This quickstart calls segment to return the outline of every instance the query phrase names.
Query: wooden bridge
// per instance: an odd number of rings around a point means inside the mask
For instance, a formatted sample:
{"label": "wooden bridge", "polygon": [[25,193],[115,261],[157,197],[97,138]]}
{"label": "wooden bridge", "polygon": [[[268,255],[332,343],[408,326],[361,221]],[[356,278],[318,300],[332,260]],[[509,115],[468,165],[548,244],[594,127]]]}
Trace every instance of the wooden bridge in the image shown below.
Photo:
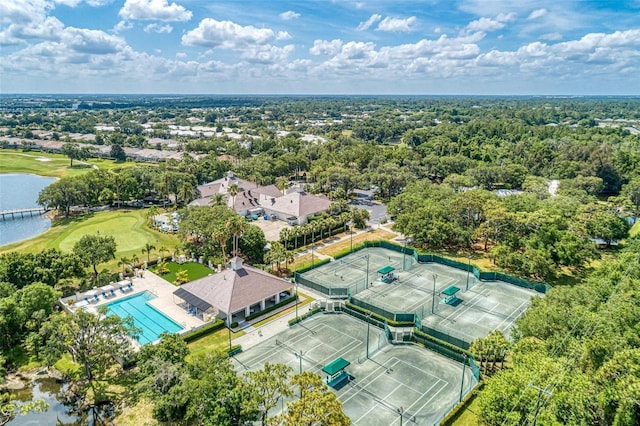
{"label": "wooden bridge", "polygon": [[10,219],[14,219],[35,216],[42,215],[48,212],[49,210],[42,207],[36,207],[32,208],[15,209],[5,210],[1,210],[0,213],[1,220],[4,221]]}

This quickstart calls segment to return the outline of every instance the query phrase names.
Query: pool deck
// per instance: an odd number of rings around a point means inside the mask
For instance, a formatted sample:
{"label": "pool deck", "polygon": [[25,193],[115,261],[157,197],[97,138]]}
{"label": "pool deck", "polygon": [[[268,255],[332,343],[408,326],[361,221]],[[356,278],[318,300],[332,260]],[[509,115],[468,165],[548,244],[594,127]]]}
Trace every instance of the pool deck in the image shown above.
{"label": "pool deck", "polygon": [[[175,303],[173,293],[177,287],[147,269],[141,277],[127,278],[131,282],[133,287],[133,291],[128,291],[124,294],[116,289],[115,295],[105,299],[100,295],[99,301],[87,305],[83,305],[83,293],[60,300],[67,310],[72,312],[81,307],[85,308],[102,306],[111,302],[123,299],[142,292],[148,291],[158,297],[148,302],[149,304],[157,309],[184,328],[183,332],[189,331],[205,324],[201,319],[195,316],[191,315],[184,309]],[[68,305],[68,299],[75,300],[74,304]]]}

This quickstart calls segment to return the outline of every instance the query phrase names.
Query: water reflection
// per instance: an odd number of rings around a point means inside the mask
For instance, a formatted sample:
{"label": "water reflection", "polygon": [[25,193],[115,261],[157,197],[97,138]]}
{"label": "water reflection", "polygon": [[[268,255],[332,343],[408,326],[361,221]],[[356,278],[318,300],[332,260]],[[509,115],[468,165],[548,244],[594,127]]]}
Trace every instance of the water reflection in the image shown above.
{"label": "water reflection", "polygon": [[82,413],[75,410],[75,405],[67,384],[58,379],[52,378],[38,378],[27,384],[25,388],[11,392],[12,398],[15,402],[28,402],[32,400],[43,399],[49,408],[43,412],[33,412],[23,416],[18,416],[7,424],[12,425],[37,426],[53,425],[60,426],[92,426],[107,425],[107,420],[113,415],[113,406],[108,405],[95,410],[91,409]]}

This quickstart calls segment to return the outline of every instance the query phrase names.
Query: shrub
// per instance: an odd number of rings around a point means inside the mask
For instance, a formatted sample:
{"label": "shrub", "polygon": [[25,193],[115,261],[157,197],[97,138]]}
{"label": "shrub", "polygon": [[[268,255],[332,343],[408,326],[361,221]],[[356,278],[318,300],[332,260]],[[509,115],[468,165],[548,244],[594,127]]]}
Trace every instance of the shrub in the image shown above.
{"label": "shrub", "polygon": [[223,328],[224,328],[224,322],[221,318],[216,318],[216,320],[211,324],[206,325],[198,329],[188,333],[184,334],[182,337],[185,342],[188,343],[192,342],[207,335],[211,334]]}
{"label": "shrub", "polygon": [[297,318],[294,318],[288,321],[288,325],[291,326],[321,311],[322,309],[318,307],[308,311],[308,312],[302,315]]}

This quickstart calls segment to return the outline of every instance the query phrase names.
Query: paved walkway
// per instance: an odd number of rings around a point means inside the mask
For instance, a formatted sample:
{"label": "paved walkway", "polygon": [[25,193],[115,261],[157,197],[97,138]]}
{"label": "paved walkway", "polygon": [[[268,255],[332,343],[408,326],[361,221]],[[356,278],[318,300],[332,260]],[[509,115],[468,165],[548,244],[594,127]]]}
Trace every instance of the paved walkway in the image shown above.
{"label": "paved walkway", "polygon": [[[83,299],[86,292],[67,298],[61,300],[67,310],[72,311],[84,305],[86,309],[90,309],[137,294],[147,291],[153,294],[157,297],[147,302],[156,308],[174,321],[182,326],[185,331],[188,331],[203,325],[204,323],[200,318],[189,314],[187,311],[175,303],[178,299],[174,299],[173,292],[177,287],[147,269],[142,277],[128,278],[133,284],[133,291],[129,291],[123,294],[118,290],[119,285],[115,283],[115,296],[111,296],[106,299],[102,296],[100,287],[96,289],[100,301],[86,305]],[[73,300],[74,304],[70,304],[69,299]]]}
{"label": "paved walkway", "polygon": [[[268,338],[276,335],[289,328],[288,322],[296,317],[295,308],[293,311],[274,320],[268,322],[258,327],[251,326],[244,329],[245,333],[247,333],[231,341],[233,345],[240,344],[243,350],[246,350],[258,344]],[[324,295],[305,289],[302,294],[315,300],[327,298]],[[298,315],[300,316],[306,313],[310,310],[312,302],[304,306],[298,308]]]}

